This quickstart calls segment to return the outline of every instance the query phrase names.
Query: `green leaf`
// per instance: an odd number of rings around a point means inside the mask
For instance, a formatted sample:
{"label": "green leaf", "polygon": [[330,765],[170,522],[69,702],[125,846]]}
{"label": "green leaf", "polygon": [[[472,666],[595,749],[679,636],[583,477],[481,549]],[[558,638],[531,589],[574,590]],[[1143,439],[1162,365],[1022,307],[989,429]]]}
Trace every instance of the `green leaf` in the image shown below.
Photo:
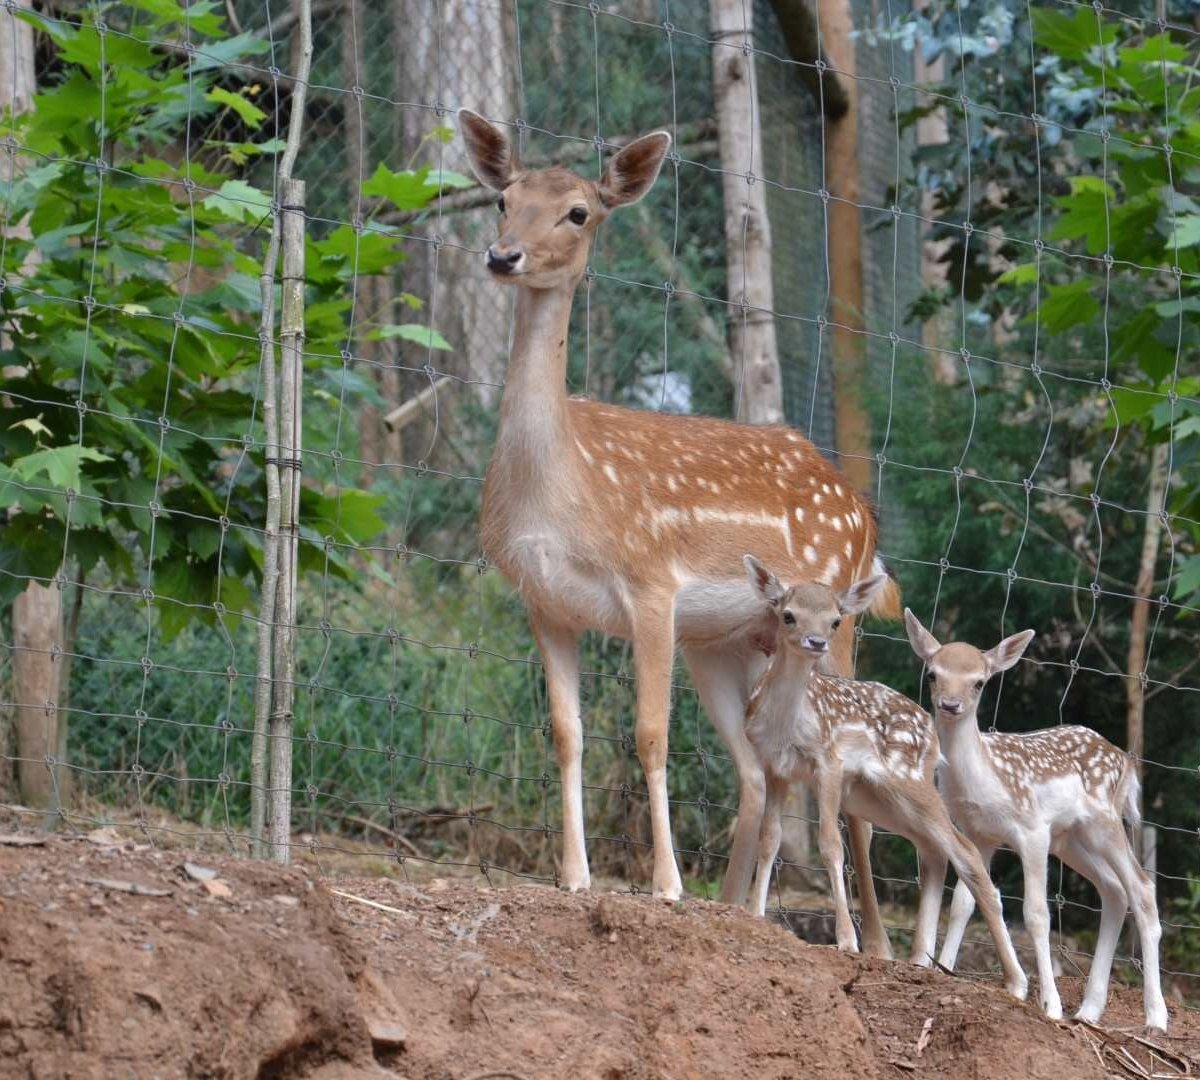
{"label": "green leaf", "polygon": [[243,180],[226,180],[217,193],[205,199],[203,205],[211,210],[235,221],[248,221],[257,223],[270,213],[271,199],[267,193],[255,188]]}
{"label": "green leaf", "polygon": [[1039,270],[1036,263],[1026,263],[1014,266],[997,278],[997,284],[1020,285],[1032,285],[1039,279]]}
{"label": "green leaf", "polygon": [[1196,593],[1200,593],[1200,555],[1195,555],[1187,558],[1181,565],[1175,578],[1173,593],[1177,600],[1183,601]]}
{"label": "green leaf", "polygon": [[221,87],[212,87],[205,96],[206,100],[232,108],[247,126],[256,130],[267,116],[266,112],[259,108],[240,94],[233,93]]}
{"label": "green leaf", "polygon": [[1066,59],[1083,60],[1091,50],[1101,45],[1111,44],[1116,38],[1117,30],[1109,21],[1098,20],[1095,13],[1090,7],[1080,8],[1070,15],[1055,9],[1036,7],[1031,12],[1034,31],[1034,41],[1039,48]]}
{"label": "green leaf", "polygon": [[1169,252],[1176,245],[1181,248],[1194,246],[1200,243],[1200,214],[1183,214],[1175,218],[1173,231],[1167,236],[1167,247]]}
{"label": "green leaf", "polygon": [[464,189],[479,186],[475,180],[465,175],[451,170],[441,169],[431,173],[427,180],[427,185],[436,188],[440,187],[444,189]]}
{"label": "green leaf", "polygon": [[1049,238],[1053,240],[1084,238],[1087,252],[1101,255],[1108,248],[1111,216],[1110,205],[1115,197],[1113,189],[1101,179],[1089,176],[1070,177],[1071,194],[1055,200],[1065,211],[1049,232]]}
{"label": "green leaf", "polygon": [[1041,326],[1051,332],[1060,332],[1092,321],[1101,313],[1101,306],[1091,294],[1093,283],[1086,279],[1064,284],[1052,285],[1047,289],[1039,311],[1026,316],[1026,321],[1031,321],[1036,317],[1040,317]]}
{"label": "green leaf", "polygon": [[434,329],[415,324],[388,324],[378,328],[367,335],[367,340],[380,340],[394,338],[399,338],[417,343],[426,347],[447,351],[451,351],[452,347],[440,333]]}
{"label": "green leaf", "polygon": [[12,464],[12,470],[24,483],[30,483],[40,475],[45,474],[51,486],[64,489],[70,487],[78,489],[80,485],[81,465],[83,461],[106,462],[114,459],[91,447],[72,445],[45,449],[15,460]]}

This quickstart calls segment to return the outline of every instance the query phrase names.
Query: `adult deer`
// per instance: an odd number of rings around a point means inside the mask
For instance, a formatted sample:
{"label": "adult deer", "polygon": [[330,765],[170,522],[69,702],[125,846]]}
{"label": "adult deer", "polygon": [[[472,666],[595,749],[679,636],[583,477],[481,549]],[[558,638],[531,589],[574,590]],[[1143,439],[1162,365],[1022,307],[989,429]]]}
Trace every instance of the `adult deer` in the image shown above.
{"label": "adult deer", "polygon": [[[911,646],[927,667],[938,732],[945,761],[940,777],[942,792],[954,822],[977,844],[986,862],[1000,844],[1015,850],[1024,871],[1024,920],[1035,949],[1041,1005],[1051,1018],[1060,1019],[1063,1011],[1052,968],[1047,887],[1047,856],[1054,854],[1094,883],[1101,895],[1102,909],[1096,948],[1078,1018],[1097,1023],[1105,1010],[1110,970],[1126,911],[1131,906],[1142,950],[1146,1026],[1166,1030],[1168,1016],[1161,989],[1158,952],[1161,933],[1153,884],[1140,866],[1123,827],[1122,818],[1140,824],[1137,775],[1131,758],[1090,728],[1070,724],[1028,733],[980,732],[977,720],[978,703],[986,681],[1016,664],[1035,634],[1031,629],[1012,635],[985,653],[964,642],[941,645],[907,608],[905,622]],[[940,963],[953,969],[974,899],[959,886],[955,891]]]}
{"label": "adult deer", "polygon": [[818,800],[820,849],[830,877],[839,950],[858,951],[842,875],[842,848],[837,819],[842,809],[908,838],[917,849],[921,870],[921,891],[912,950],[913,962],[924,967],[933,964],[939,910],[948,862],[953,864],[965,892],[978,900],[997,949],[1009,991],[1023,1000],[1027,987],[984,862],[975,846],[955,828],[934,783],[940,744],[929,715],[914,702],[883,684],[822,675],[815,669],[829,649],[829,639],[851,615],[863,610],[886,581],[881,577],[864,578],[839,593],[822,582],[783,587],[775,575],[751,555],[744,556],[750,582],[779,626],[777,657],[761,679],[747,707],[746,731],[765,769],[769,786],[759,852],[759,879],[752,907],[759,915],[764,912],[769,874],[779,846],[781,806],[790,786],[799,781],[812,785]]}
{"label": "adult deer", "polygon": [[[817,576],[846,584],[875,564],[876,525],[870,507],[806,439],[785,427],[751,427],[718,420],[630,410],[566,396],[568,322],[595,228],[614,210],[641,200],[656,179],[672,140],[664,131],[643,136],[618,151],[597,184],[559,166],[526,172],[504,132],[474,112],[461,109],[459,118],[473,170],[482,184],[499,192],[500,236],[486,251],[486,266],[496,281],[517,288],[515,322],[497,440],[483,491],[482,540],[485,551],[520,591],[544,662],[563,801],[562,885],[573,891],[590,886],[583,817],[578,649],[580,634],[591,628],[632,641],[637,687],[636,748],[646,775],[652,826],[654,894],[678,899],[682,885],[672,848],[666,775],[671,678],[676,644],[681,643],[703,705],[729,750],[739,781],[739,814],[721,899],[741,904],[750,883],[765,793],[764,775],[742,729],[745,701],[769,650],[771,626],[744,577],[740,556],[748,547],[761,552],[798,580]],[[854,822],[851,835],[869,943],[881,954],[888,948],[871,885],[867,827]],[[852,637],[848,623],[835,645],[843,670],[850,668]],[[892,585],[881,608],[899,617],[897,592]]]}

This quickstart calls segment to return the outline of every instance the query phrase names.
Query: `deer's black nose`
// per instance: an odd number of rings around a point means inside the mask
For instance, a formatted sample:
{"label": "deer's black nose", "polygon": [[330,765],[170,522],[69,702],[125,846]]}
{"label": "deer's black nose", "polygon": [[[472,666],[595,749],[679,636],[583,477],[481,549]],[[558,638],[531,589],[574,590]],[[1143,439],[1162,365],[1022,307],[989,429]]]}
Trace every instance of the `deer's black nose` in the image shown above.
{"label": "deer's black nose", "polygon": [[494,245],[487,250],[486,257],[486,264],[489,270],[503,274],[511,273],[516,270],[524,257],[524,251],[519,247],[511,248]]}
{"label": "deer's black nose", "polygon": [[802,640],[802,644],[805,649],[815,653],[825,653],[828,649],[828,643],[826,638],[813,635],[805,635]]}

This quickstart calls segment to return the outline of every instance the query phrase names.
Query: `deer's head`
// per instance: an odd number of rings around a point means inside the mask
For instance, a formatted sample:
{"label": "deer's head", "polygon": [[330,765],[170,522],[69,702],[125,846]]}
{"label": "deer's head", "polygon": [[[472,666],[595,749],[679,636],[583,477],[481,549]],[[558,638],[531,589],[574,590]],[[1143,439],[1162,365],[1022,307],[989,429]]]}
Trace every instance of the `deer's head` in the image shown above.
{"label": "deer's head", "polygon": [[1006,638],[985,653],[966,643],[957,642],[941,645],[908,608],[903,612],[910,645],[926,665],[932,702],[939,722],[951,722],[961,717],[974,717],[984,686],[993,676],[1014,666],[1023,654],[1035,634],[1034,630],[1025,630]]}
{"label": "deer's head", "polygon": [[753,556],[746,554],[744,560],[750,583],[778,620],[777,644],[781,648],[787,648],[818,660],[829,652],[831,638],[837,631],[844,617],[855,615],[867,609],[876,595],[887,583],[887,576],[882,574],[857,581],[840,593],[825,583],[803,583],[784,588],[775,575]]}
{"label": "deer's head", "polygon": [[486,250],[486,267],[497,280],[533,288],[547,288],[577,282],[585,270],[591,239],[598,224],[614,209],[639,201],[655,182],[671,142],[670,135],[659,130],[627,144],[612,158],[599,182],[590,181],[561,166],[525,171],[519,164],[516,151],[503,131],[469,109],[461,109],[457,115],[473,170],[480,183],[499,193],[499,238]]}

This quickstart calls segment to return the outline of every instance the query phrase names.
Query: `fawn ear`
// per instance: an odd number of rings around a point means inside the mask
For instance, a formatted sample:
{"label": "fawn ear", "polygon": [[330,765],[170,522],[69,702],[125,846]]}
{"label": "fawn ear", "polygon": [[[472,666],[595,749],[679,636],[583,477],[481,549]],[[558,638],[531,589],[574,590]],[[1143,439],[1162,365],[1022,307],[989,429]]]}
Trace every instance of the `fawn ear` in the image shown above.
{"label": "fawn ear", "polygon": [[643,197],[655,182],[672,140],[666,131],[658,131],[641,137],[623,147],[608,164],[598,186],[601,200],[606,208],[610,209],[635,203]]}
{"label": "fawn ear", "polygon": [[887,574],[881,574],[852,583],[846,590],[837,595],[838,610],[844,615],[857,614],[869,607],[876,595],[888,582]]}
{"label": "fawn ear", "polygon": [[940,649],[941,645],[921,623],[909,608],[904,608],[904,620],[907,633],[910,643],[916,655],[927,664]]}
{"label": "fawn ear", "polygon": [[516,154],[508,138],[502,130],[471,110],[462,107],[458,113],[459,128],[464,138],[471,167],[481,184],[496,191],[503,191],[521,174]]}
{"label": "fawn ear", "polygon": [[785,591],[775,575],[758,561],[754,556],[747,554],[743,557],[750,583],[770,607],[776,607],[783,596]]}
{"label": "fawn ear", "polygon": [[1035,634],[1035,630],[1029,629],[1007,637],[996,646],[983,654],[988,668],[989,674],[993,675],[1012,668],[1022,656]]}

